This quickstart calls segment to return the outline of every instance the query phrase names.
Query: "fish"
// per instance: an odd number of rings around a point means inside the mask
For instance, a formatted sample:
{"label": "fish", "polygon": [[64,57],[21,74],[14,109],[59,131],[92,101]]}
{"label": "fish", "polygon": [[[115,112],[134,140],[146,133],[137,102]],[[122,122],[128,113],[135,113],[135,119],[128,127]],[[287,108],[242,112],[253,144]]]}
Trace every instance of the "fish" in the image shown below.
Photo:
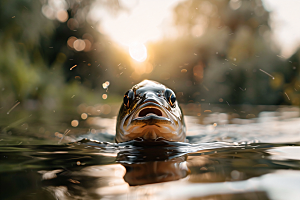
{"label": "fish", "polygon": [[164,140],[169,141],[182,142],[186,142],[186,128],[182,111],[177,101],[175,93],[171,89],[160,83],[152,80],[143,80],[143,81],[135,85],[125,93],[121,107],[117,118],[115,142],[119,143],[133,140],[146,141],[159,141]]}

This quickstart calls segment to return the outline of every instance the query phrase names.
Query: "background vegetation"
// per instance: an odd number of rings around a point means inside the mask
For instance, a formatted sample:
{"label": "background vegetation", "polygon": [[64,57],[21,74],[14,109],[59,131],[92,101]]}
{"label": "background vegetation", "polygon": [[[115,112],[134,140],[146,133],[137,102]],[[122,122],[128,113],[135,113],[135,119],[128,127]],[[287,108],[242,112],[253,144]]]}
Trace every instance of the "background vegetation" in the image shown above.
{"label": "background vegetation", "polygon": [[[263,6],[261,0],[213,0],[209,1],[201,0],[188,0],[180,2],[173,11],[174,25],[179,37],[173,38],[166,37],[158,42],[147,42],[148,58],[144,63],[136,63],[129,57],[128,53],[95,28],[101,25],[101,21],[93,19],[89,14],[92,7],[96,5],[111,11],[112,16],[127,9],[117,1],[103,1],[97,0],[79,1],[73,0],[61,1],[1,0],[0,5],[0,109],[6,111],[20,101],[19,107],[29,110],[40,109],[58,110],[77,106],[82,103],[90,104],[120,102],[125,91],[133,85],[144,79],[152,79],[163,83],[175,90],[179,99],[183,103],[203,103],[269,105],[300,105],[300,99],[300,68],[299,64],[300,54],[299,50],[289,58],[282,58],[279,53],[279,49],[270,38],[271,30],[269,24],[269,14]],[[109,80],[109,86],[102,84]],[[107,98],[103,98],[103,94],[107,94]]]}

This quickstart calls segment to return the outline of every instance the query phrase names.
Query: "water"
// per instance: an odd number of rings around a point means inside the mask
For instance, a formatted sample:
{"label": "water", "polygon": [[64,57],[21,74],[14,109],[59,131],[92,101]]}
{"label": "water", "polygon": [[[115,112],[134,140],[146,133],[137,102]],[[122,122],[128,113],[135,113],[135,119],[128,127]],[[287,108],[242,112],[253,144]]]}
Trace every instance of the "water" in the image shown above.
{"label": "water", "polygon": [[[300,119],[298,110],[285,109],[268,112],[260,112],[256,118],[246,119],[236,118],[229,120],[228,114],[214,111],[206,116],[197,117],[196,115],[186,117],[187,124],[189,129],[188,143],[167,142],[145,143],[134,141],[118,144],[113,143],[114,117],[105,118],[94,116],[85,120],[77,119],[80,124],[76,127],[71,127],[70,123],[76,115],[65,115],[60,118],[52,118],[47,114],[47,123],[41,123],[43,116],[25,118],[28,114],[23,114],[16,120],[7,122],[0,135],[0,183],[1,199],[138,199],[253,199],[298,199],[300,195],[299,189],[300,181],[300,126]],[[94,138],[95,140],[82,138]]]}

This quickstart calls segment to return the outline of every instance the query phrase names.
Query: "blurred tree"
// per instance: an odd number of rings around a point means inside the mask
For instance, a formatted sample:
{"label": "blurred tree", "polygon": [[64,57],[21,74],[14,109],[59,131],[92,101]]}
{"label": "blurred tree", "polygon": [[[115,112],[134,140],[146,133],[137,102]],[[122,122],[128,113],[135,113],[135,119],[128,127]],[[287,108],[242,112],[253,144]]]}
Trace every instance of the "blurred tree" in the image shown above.
{"label": "blurred tree", "polygon": [[279,51],[270,38],[269,14],[263,7],[261,0],[213,0],[209,1],[205,0],[193,0],[181,2],[177,5],[174,10],[175,23],[178,31],[178,37],[174,40],[167,40],[153,46],[152,48],[156,50],[153,61],[164,67],[154,69],[152,77],[159,72],[162,74],[169,74],[168,78],[164,82],[173,86],[180,92],[179,96],[183,94],[183,100],[193,102],[221,103],[238,104],[274,104],[291,103],[285,96],[283,89],[285,83],[292,79],[287,75],[292,73],[292,69],[287,66],[287,62],[278,57]]}
{"label": "blurred tree", "polygon": [[287,97],[289,97],[293,105],[297,105],[300,106],[300,47],[288,60],[288,68],[291,69],[289,74],[286,74],[285,79],[290,81],[286,81],[284,91]]}
{"label": "blurred tree", "polygon": [[[0,39],[1,43],[0,56],[0,108],[6,107],[10,107],[19,101],[27,108],[34,109],[41,105],[51,109],[58,106],[77,104],[91,100],[91,102],[99,102],[102,96],[91,91],[90,88],[101,87],[103,82],[112,76],[113,69],[107,66],[113,63],[116,67],[120,61],[112,57],[119,54],[114,45],[110,45],[110,41],[93,29],[100,23],[87,17],[92,6],[104,6],[117,12],[121,8],[116,0],[112,1],[97,1],[91,0],[82,2],[69,0],[45,0],[36,2],[25,0],[5,0],[0,2]],[[66,85],[65,80],[71,83]],[[78,80],[74,84],[72,80]],[[75,99],[70,98],[76,95]],[[93,98],[88,94],[93,94]]]}
{"label": "blurred tree", "polygon": [[43,6],[44,14],[50,18],[54,18],[46,11],[49,9],[55,10],[57,21],[55,21],[56,26],[55,33],[51,36],[43,39],[41,45],[44,59],[47,61],[48,66],[52,66],[56,62],[63,64],[63,70],[68,82],[76,80],[84,85],[88,88],[93,88],[102,87],[102,83],[113,76],[113,71],[116,67],[111,67],[111,65],[117,66],[122,60],[119,54],[121,53],[112,43],[109,38],[99,32],[97,28],[101,25],[100,19],[95,19],[93,16],[89,15],[91,9],[95,6],[104,7],[107,9],[111,9],[114,13],[123,9],[119,4],[117,0],[109,1],[98,1],[90,0],[81,2],[77,1],[60,1],[65,3],[64,10],[53,5],[53,1],[48,0]]}
{"label": "blurred tree", "polygon": [[[56,104],[72,105],[82,102],[102,102],[101,94],[110,92],[109,99],[113,94],[121,95],[133,84],[145,78],[157,80],[176,90],[178,98],[185,102],[195,102],[241,104],[299,104],[300,98],[298,93],[299,77],[298,69],[299,53],[294,54],[288,62],[279,56],[279,51],[270,38],[269,14],[263,7],[261,0],[190,0],[181,2],[174,8],[174,19],[177,37],[172,39],[166,37],[162,41],[148,44],[148,59],[143,63],[138,64],[132,61],[125,52],[100,31],[101,19],[97,18],[91,14],[91,9],[97,6],[110,10],[113,15],[125,9],[117,0],[110,1],[94,0],[81,1],[65,0],[43,0],[36,2],[28,0],[5,0],[0,2],[0,39],[2,46],[0,50],[0,100],[1,106],[12,106],[17,101],[24,101],[25,106],[27,100],[34,100],[36,105],[40,103],[51,109]],[[110,82],[109,90],[102,84],[106,81]],[[76,99],[70,99],[74,94]]]}
{"label": "blurred tree", "polygon": [[10,105],[17,100],[21,101],[28,98],[37,97],[37,93],[42,93],[41,89],[45,83],[43,79],[48,77],[47,75],[40,72],[46,70],[45,66],[38,49],[40,39],[43,36],[47,37],[51,34],[54,27],[52,23],[43,16],[40,11],[41,7],[39,3],[33,3],[25,0],[13,1],[4,0],[0,2],[0,25],[1,29],[0,36],[1,45],[0,54],[0,68],[1,72],[0,77],[0,87],[2,93],[0,99],[1,105]]}

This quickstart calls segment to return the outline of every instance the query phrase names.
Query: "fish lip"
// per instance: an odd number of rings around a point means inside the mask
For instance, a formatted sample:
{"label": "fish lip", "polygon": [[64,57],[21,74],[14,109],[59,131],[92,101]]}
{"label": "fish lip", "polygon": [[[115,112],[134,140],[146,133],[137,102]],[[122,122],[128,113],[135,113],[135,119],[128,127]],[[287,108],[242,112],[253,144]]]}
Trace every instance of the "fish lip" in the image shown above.
{"label": "fish lip", "polygon": [[144,124],[151,125],[155,125],[159,127],[160,127],[160,125],[166,124],[170,124],[173,122],[169,119],[164,117],[162,117],[155,115],[149,115],[151,116],[140,117],[136,118],[131,121],[131,125],[137,125]]}

